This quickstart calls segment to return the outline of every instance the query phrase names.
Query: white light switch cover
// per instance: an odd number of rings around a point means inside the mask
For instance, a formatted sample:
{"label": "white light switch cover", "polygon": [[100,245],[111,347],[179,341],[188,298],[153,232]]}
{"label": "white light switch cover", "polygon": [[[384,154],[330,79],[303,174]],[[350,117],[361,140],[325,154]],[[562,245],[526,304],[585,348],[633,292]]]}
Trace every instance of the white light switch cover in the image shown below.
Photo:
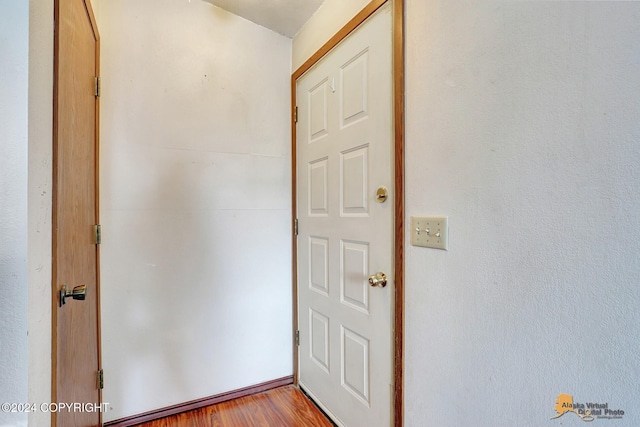
{"label": "white light switch cover", "polygon": [[419,217],[414,215],[411,219],[411,244],[414,246],[428,247],[437,249],[448,250],[448,217],[439,216]]}

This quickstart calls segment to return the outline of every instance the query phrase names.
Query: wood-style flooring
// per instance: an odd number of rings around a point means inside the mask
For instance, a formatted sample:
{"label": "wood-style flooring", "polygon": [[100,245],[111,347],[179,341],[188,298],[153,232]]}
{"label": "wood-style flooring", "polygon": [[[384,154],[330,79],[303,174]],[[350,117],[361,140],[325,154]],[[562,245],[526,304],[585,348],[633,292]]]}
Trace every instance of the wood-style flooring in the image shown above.
{"label": "wood-style flooring", "polygon": [[302,392],[295,386],[289,385],[258,394],[236,399],[139,425],[138,427],[330,427],[334,426]]}

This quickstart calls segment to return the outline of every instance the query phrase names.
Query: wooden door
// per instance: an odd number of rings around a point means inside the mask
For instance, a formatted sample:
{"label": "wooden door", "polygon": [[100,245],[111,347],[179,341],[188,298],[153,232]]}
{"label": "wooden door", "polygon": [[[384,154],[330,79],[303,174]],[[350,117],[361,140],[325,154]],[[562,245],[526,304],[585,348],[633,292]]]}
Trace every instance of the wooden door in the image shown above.
{"label": "wooden door", "polygon": [[[98,248],[95,237],[95,227],[98,222],[97,176],[98,97],[96,93],[96,79],[98,75],[99,37],[89,0],[55,0],[55,57],[53,199],[53,278],[52,283],[54,296],[53,317],[52,402],[100,404],[101,395],[97,379],[100,361],[99,328]],[[101,413],[86,407],[76,409],[60,409],[52,415],[52,425],[63,427],[84,427],[101,425]],[[86,300],[67,299],[66,304],[60,305],[60,290],[64,285],[70,290],[79,285],[86,285]]]}
{"label": "wooden door", "polygon": [[[392,82],[392,27],[391,6],[387,4],[381,8],[298,80],[296,90],[298,117],[296,136],[297,167],[298,269],[299,383],[339,426],[388,426],[392,424],[393,356],[392,330],[394,283],[394,209],[393,176],[394,144]],[[378,272],[386,273],[387,287],[371,287],[368,278]],[[376,196],[379,188],[387,188],[388,198],[380,202]]]}

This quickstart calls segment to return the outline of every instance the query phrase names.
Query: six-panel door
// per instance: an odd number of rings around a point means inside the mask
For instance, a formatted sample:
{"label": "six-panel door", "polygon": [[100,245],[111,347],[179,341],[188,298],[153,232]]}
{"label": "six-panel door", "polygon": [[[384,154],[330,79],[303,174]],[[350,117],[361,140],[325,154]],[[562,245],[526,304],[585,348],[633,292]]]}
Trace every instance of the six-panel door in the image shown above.
{"label": "six-panel door", "polygon": [[[297,207],[299,222],[298,251],[298,307],[300,384],[338,424],[349,426],[389,426],[391,422],[392,369],[393,227],[393,181],[392,50],[391,8],[387,4],[366,21],[298,80],[296,92],[298,110],[297,139]],[[368,277],[379,271],[387,275],[388,284],[385,288],[369,286]],[[381,204],[375,198],[379,187],[389,188],[389,198]]]}

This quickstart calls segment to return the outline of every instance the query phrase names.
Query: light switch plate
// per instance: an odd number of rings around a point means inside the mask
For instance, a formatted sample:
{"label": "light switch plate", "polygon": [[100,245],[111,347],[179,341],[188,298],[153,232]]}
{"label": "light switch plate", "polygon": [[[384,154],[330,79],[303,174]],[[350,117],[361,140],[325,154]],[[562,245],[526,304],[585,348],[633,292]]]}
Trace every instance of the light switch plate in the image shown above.
{"label": "light switch plate", "polygon": [[411,219],[411,244],[414,246],[428,247],[437,249],[448,250],[448,217],[440,216],[435,216],[423,217],[413,216]]}

